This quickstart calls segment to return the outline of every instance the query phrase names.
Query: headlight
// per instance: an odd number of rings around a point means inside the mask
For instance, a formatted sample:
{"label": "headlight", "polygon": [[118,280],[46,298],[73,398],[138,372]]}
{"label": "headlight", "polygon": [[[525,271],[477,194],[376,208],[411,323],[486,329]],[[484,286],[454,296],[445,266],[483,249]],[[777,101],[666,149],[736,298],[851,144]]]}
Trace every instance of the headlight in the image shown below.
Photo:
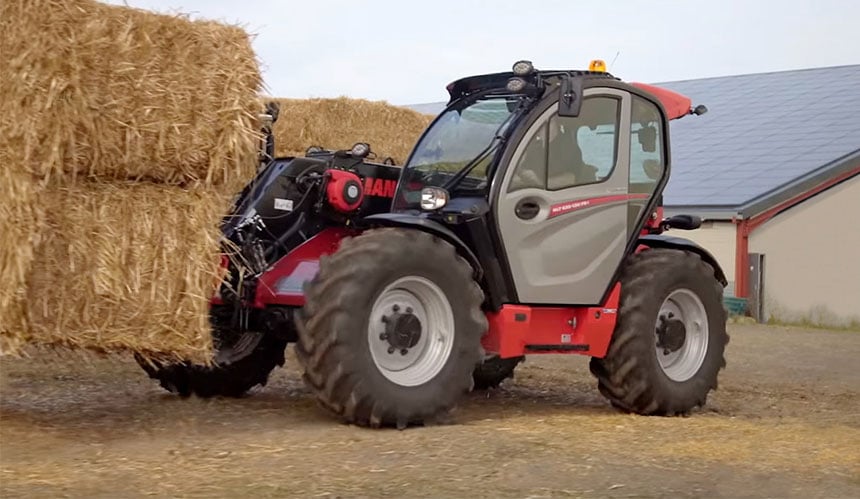
{"label": "headlight", "polygon": [[421,200],[420,205],[423,210],[431,211],[439,209],[443,207],[448,203],[449,195],[445,189],[437,187],[424,187],[421,192]]}

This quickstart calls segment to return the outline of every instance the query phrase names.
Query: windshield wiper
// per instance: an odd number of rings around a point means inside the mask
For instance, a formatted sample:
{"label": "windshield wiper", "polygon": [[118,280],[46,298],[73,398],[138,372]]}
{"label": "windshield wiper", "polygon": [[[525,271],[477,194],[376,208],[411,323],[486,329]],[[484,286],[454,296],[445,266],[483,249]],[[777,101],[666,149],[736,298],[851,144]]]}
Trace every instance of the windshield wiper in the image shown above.
{"label": "windshield wiper", "polygon": [[520,109],[512,113],[497,127],[489,144],[477,155],[447,181],[441,188],[448,190],[457,183],[490,154],[496,151],[505,139],[499,132],[513,119],[513,117],[519,114],[525,106],[521,104]]}

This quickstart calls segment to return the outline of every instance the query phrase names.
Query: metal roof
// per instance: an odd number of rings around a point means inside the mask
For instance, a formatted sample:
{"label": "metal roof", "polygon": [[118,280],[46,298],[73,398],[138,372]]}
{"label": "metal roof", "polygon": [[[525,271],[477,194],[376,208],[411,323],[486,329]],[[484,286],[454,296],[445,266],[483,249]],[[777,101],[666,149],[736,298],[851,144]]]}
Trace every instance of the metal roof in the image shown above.
{"label": "metal roof", "polygon": [[[654,83],[689,96],[695,105],[706,104],[709,112],[701,116],[690,116],[671,122],[672,174],[664,194],[664,204],[668,211],[683,207],[686,212],[709,213],[709,218],[717,218],[719,214],[750,216],[829,178],[857,168],[860,163],[860,65],[851,65]],[[435,114],[444,109],[444,102],[409,106],[419,111]]]}

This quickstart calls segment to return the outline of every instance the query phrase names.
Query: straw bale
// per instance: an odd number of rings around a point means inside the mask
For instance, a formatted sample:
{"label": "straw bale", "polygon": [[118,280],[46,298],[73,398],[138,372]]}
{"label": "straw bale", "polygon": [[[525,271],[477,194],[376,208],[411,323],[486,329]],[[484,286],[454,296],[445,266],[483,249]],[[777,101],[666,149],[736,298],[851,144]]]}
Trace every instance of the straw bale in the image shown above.
{"label": "straw bale", "polygon": [[29,177],[2,166],[5,162],[5,158],[1,158],[0,163],[0,233],[3,237],[0,241],[0,300],[0,355],[17,354],[20,346],[27,339],[26,302],[26,280],[33,262],[33,245],[39,229],[40,213],[36,202],[37,186]]}
{"label": "straw bale", "polygon": [[276,152],[280,155],[303,155],[307,148],[313,145],[329,148],[350,148],[355,142],[368,142],[380,161],[390,155],[398,165],[404,163],[421,134],[433,118],[409,109],[389,104],[383,101],[372,101],[341,97],[326,99],[275,99],[281,106],[279,118],[275,125]]}
{"label": "straw bale", "polygon": [[167,356],[204,362],[210,360],[212,344],[208,315],[209,300],[218,281],[220,223],[232,196],[211,190],[184,189],[156,184],[112,183],[47,188],[40,197],[46,212],[45,230],[34,254],[38,262],[29,279],[28,298],[32,343],[88,349],[105,352],[133,351],[156,356]]}
{"label": "straw bale", "polygon": [[0,6],[0,93],[3,97],[2,111],[11,121],[0,145],[14,155],[13,164],[41,177],[94,177],[117,180],[140,179],[179,185],[197,181],[210,185],[229,184],[235,189],[253,176],[258,135],[255,124],[260,102],[261,73],[247,33],[238,27],[209,21],[193,21],[183,16],[170,16],[88,0],[2,0]]}

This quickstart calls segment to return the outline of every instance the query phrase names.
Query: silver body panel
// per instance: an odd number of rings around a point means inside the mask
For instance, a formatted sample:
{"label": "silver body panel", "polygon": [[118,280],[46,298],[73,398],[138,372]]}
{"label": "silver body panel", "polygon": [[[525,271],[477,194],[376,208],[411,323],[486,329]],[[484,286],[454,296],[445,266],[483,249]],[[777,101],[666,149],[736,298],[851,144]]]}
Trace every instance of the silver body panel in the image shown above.
{"label": "silver body panel", "polygon": [[[589,88],[583,97],[606,96],[620,99],[620,111],[615,165],[608,178],[600,182],[553,190],[529,187],[508,192],[517,171],[517,167],[528,145],[540,128],[557,113],[558,105],[553,105],[538,118],[517,146],[503,178],[497,177],[494,182],[501,182],[494,210],[518,298],[520,303],[585,305],[598,304],[623,258],[630,231],[628,216],[630,202],[627,198],[629,179],[631,97],[627,92],[606,88]],[[541,209],[533,219],[523,220],[515,214],[516,204],[525,199],[535,202]]]}

